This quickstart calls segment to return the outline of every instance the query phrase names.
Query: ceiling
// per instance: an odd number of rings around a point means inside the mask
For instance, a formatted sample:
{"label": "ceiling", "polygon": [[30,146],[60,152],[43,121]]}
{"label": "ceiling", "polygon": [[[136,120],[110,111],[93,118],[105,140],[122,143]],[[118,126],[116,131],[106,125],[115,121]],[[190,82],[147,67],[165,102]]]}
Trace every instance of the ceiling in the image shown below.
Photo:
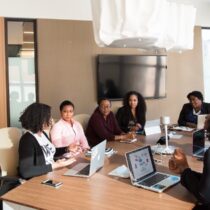
{"label": "ceiling", "polygon": [[[0,0],[1,7],[0,8],[0,16],[5,17],[28,18],[56,19],[75,20],[92,20],[91,7],[91,3],[90,5],[91,0],[62,0],[58,1],[44,0],[46,1],[40,0],[21,0],[17,1],[11,0]],[[196,25],[206,26],[210,26],[210,0],[167,0],[179,3],[190,3],[194,5],[197,9],[196,21]],[[42,9],[40,9],[40,4],[41,6]]]}

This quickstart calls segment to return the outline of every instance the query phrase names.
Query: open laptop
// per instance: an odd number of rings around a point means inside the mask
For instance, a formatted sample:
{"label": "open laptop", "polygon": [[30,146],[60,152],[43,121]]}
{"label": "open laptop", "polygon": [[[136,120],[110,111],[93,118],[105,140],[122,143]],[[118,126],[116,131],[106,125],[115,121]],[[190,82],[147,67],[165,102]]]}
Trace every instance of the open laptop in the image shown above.
{"label": "open laptop", "polygon": [[90,163],[80,163],[76,164],[73,168],[71,168],[64,173],[64,175],[69,176],[87,177],[89,177],[93,175],[96,171],[103,167],[104,163],[105,153],[106,144],[106,140],[105,140],[100,143],[92,148],[91,151],[91,158]]}
{"label": "open laptop", "polygon": [[198,115],[197,118],[197,129],[203,129],[204,128],[204,124],[206,119],[207,114],[201,114],[203,115]]}
{"label": "open laptop", "polygon": [[128,167],[128,168],[130,172],[130,176],[132,185],[140,187],[157,192],[161,192],[180,181],[180,177],[164,173],[157,172],[156,169],[151,150],[150,146],[145,146],[129,152],[125,154]]}
{"label": "open laptop", "polygon": [[203,158],[204,156],[204,154],[207,149],[205,146],[205,130],[203,129],[202,129],[195,131],[193,134],[193,144],[192,148],[193,152],[193,156],[200,158]]}

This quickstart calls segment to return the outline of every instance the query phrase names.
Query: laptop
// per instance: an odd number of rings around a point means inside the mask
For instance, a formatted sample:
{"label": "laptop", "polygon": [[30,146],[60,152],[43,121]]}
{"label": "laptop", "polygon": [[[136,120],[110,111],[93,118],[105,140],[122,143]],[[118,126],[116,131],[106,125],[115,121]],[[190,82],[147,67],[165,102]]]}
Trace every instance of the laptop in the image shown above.
{"label": "laptop", "polygon": [[140,187],[157,192],[162,192],[169,187],[173,185],[174,185],[180,181],[180,177],[178,176],[168,174],[159,172],[157,172],[152,154],[151,147],[149,146],[145,146],[129,152],[125,154],[128,167],[130,173],[130,177],[132,185]]}
{"label": "laptop", "polygon": [[100,143],[92,148],[91,151],[91,158],[90,163],[78,163],[73,167],[68,170],[63,174],[66,176],[72,176],[85,177],[89,177],[93,175],[96,171],[103,167],[104,163],[105,153],[106,144],[106,140],[105,140]]}
{"label": "laptop", "polygon": [[204,127],[204,125],[206,118],[207,115],[205,114],[201,114],[203,115],[198,115],[197,118],[197,129],[203,129]]}
{"label": "laptop", "polygon": [[203,129],[202,129],[195,131],[193,134],[193,149],[192,147],[193,152],[193,156],[200,158],[203,158],[204,156],[204,154],[207,149],[205,146],[205,130]]}

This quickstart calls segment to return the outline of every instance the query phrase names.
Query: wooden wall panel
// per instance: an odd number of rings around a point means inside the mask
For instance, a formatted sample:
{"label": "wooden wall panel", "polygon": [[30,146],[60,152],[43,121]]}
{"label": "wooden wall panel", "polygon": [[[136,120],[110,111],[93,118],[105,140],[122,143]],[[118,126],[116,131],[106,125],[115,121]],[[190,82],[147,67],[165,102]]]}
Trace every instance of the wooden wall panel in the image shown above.
{"label": "wooden wall panel", "polygon": [[4,18],[0,17],[0,128],[8,126],[7,125],[7,108],[6,91],[6,75],[5,58],[5,38],[4,33]]}
{"label": "wooden wall panel", "polygon": [[[96,46],[93,35],[92,23],[89,21],[40,20],[38,22],[38,44],[39,66],[39,91],[40,101],[48,104],[52,106],[52,113],[55,118],[59,118],[59,105],[62,100],[69,99],[75,103],[75,113],[86,113],[91,114],[96,106],[96,56],[101,53],[118,54],[155,54],[152,51],[148,52],[135,49],[100,48]],[[172,122],[176,122],[180,111],[183,104],[187,102],[186,96],[190,90],[199,90],[203,92],[202,54],[201,35],[201,31],[200,27],[196,27],[195,32],[195,38],[194,49],[181,53],[168,53],[168,63],[166,87],[167,91],[167,98],[161,99],[147,100],[147,120],[156,119],[163,115],[171,116]],[[121,101],[117,102],[113,102],[113,110],[122,105]]]}

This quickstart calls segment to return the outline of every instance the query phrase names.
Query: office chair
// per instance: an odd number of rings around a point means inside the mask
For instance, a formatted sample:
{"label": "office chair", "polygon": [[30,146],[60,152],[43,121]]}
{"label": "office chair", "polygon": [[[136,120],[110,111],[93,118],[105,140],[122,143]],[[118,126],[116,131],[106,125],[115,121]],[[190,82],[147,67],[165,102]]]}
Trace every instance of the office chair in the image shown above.
{"label": "office chair", "polygon": [[10,176],[15,176],[17,175],[18,155],[18,151],[19,141],[22,133],[20,129],[13,127],[8,127],[4,128],[1,128],[0,131],[0,165],[2,170],[7,172],[7,175]]}
{"label": "office chair", "polygon": [[82,126],[84,131],[86,130],[88,124],[89,118],[90,120],[90,115],[86,114],[79,114],[77,115],[76,116],[75,114],[74,119],[79,122]]}

